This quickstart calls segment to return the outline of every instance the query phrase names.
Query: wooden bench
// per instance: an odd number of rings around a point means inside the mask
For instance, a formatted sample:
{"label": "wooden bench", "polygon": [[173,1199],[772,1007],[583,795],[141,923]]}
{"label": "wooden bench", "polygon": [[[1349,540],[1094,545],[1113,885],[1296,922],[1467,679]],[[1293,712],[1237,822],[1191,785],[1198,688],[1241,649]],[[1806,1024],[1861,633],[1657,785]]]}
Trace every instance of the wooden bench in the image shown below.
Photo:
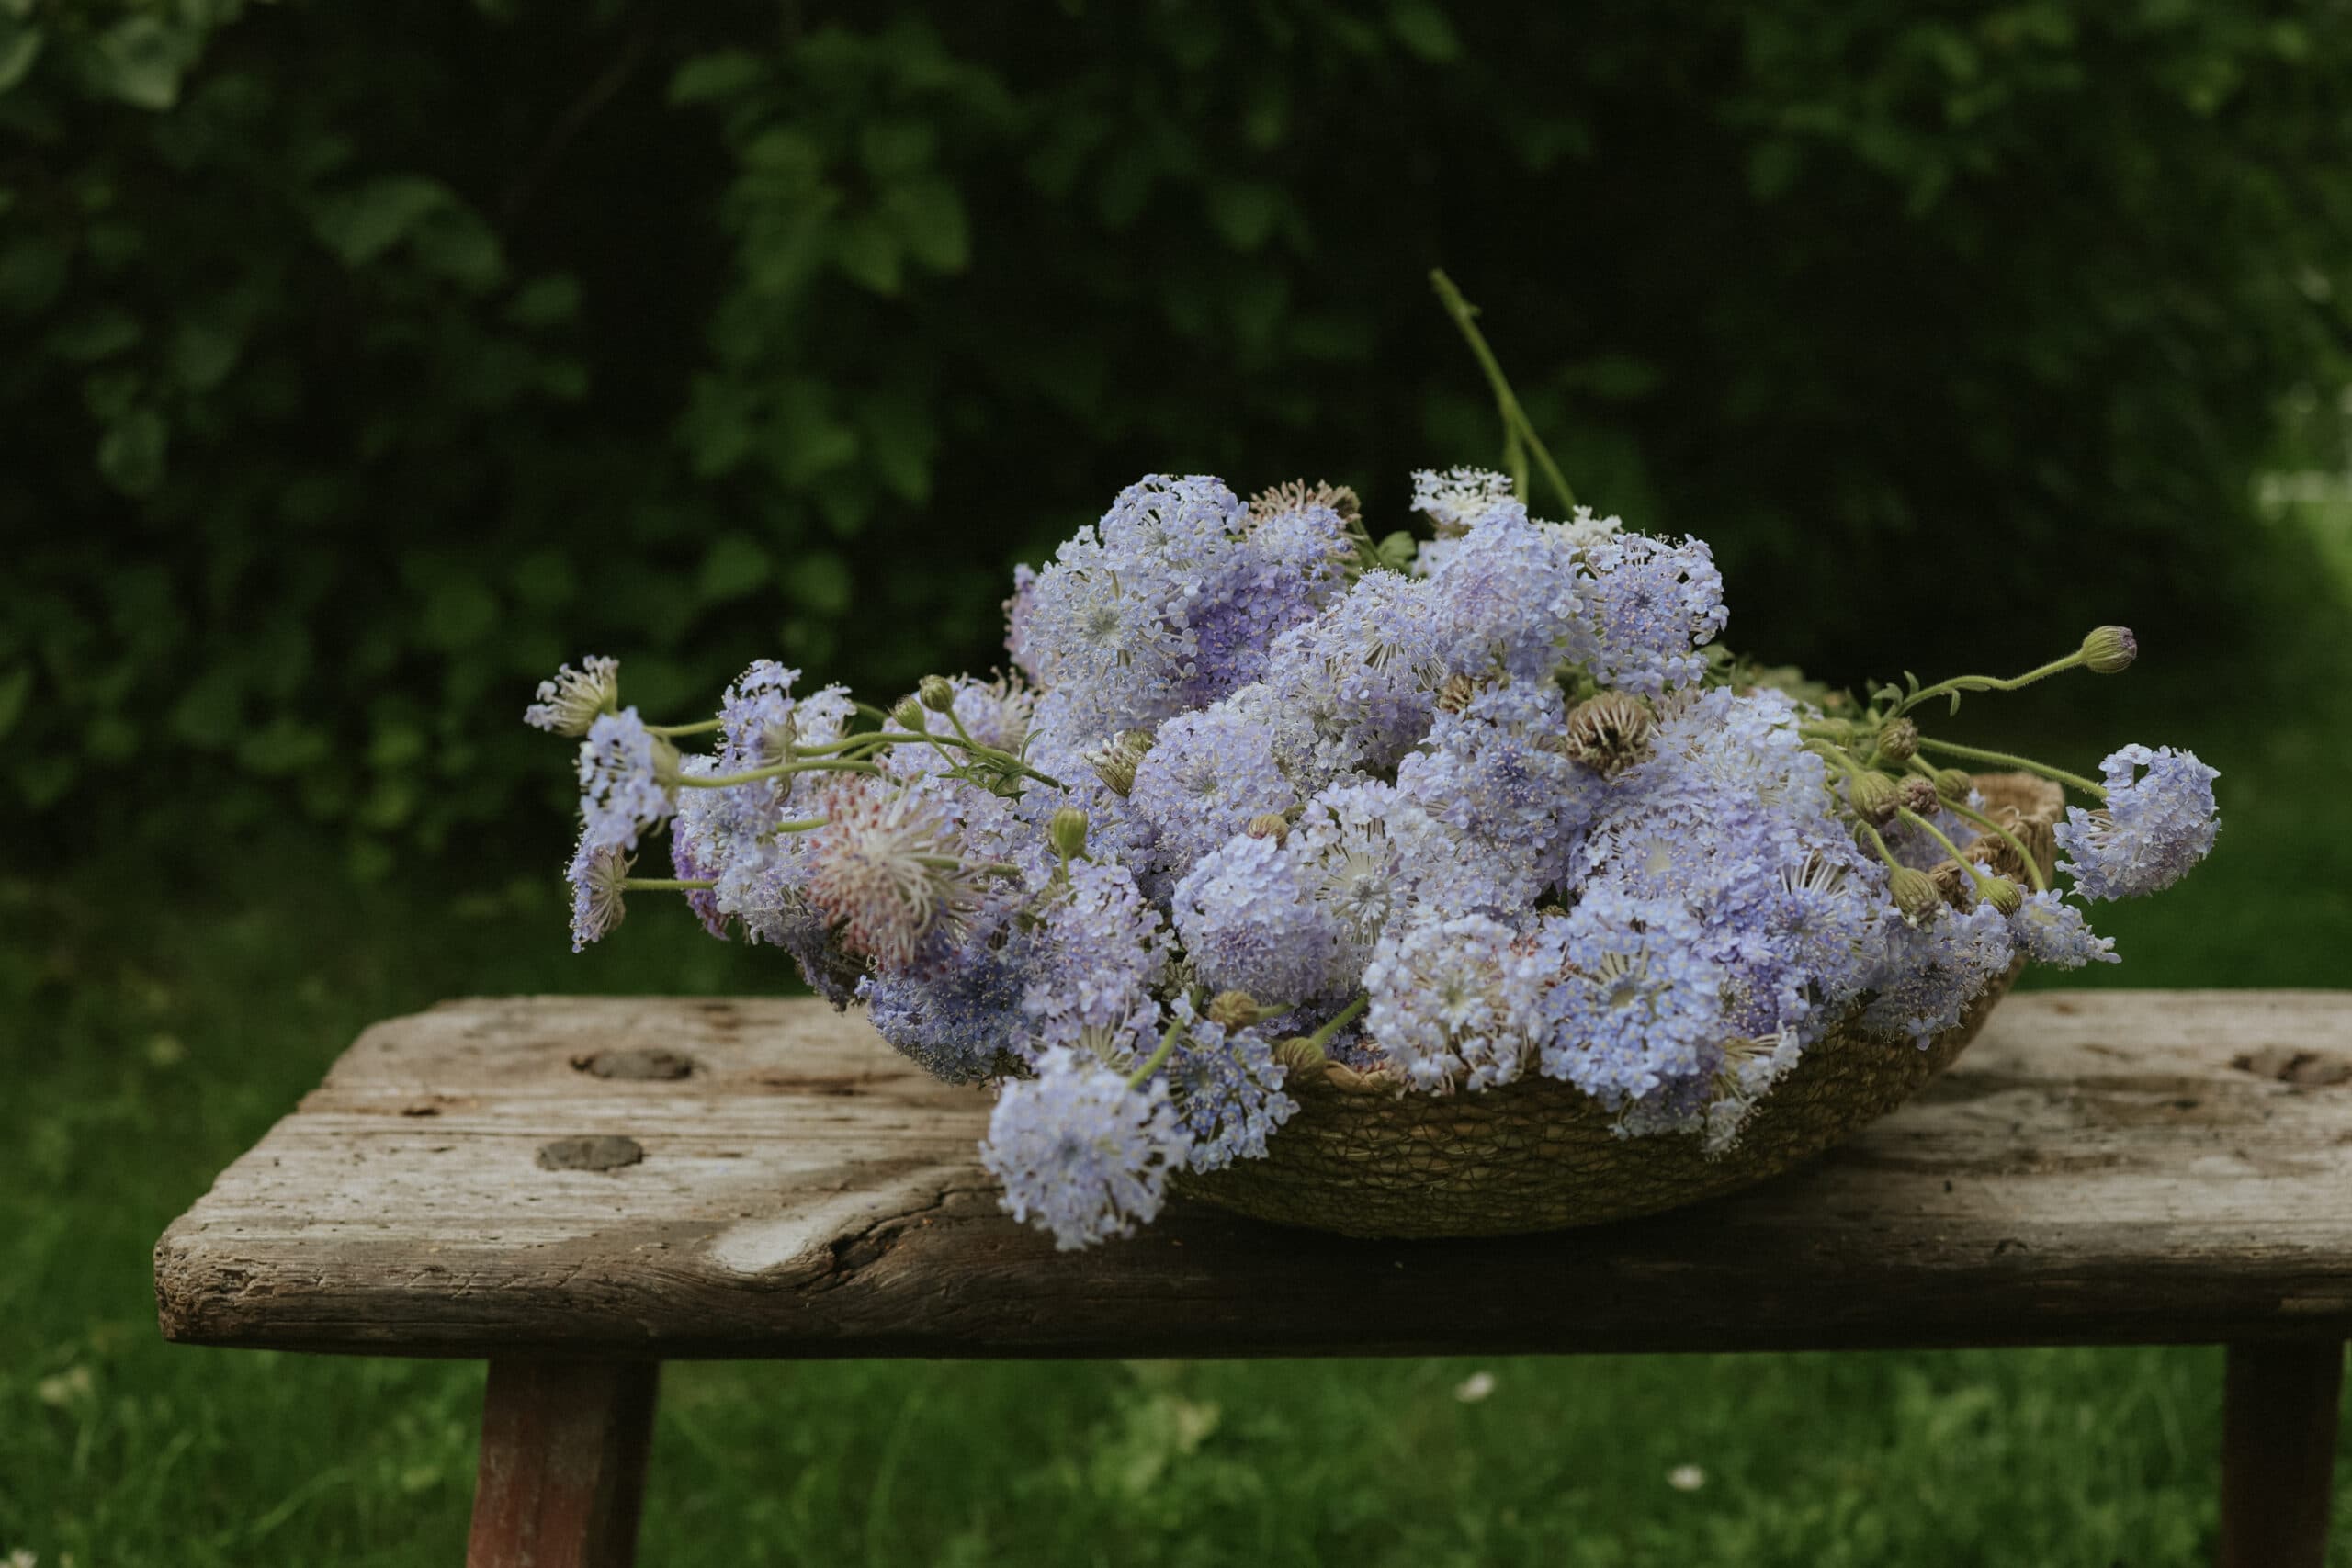
{"label": "wooden bench", "polygon": [[458,1001],[369,1029],[310,1096],[162,1237],[155,1257],[161,1325],[175,1341],[348,1354],[481,1357],[491,1361],[469,1562],[617,1565],[630,1561],[660,1361],[668,1358],[1363,1356],[2220,1342],[2228,1349],[2220,1560],[2233,1568],[2317,1568],[2324,1551],[2343,1341],[2352,1337],[2352,993],[2109,991],[2014,997],[1956,1067],[1911,1105],[1809,1168],[1738,1197],[1646,1221],[1494,1242],[1374,1244],[1280,1230],[1178,1203],[1135,1240],[1070,1255],[1004,1217],[974,1156],[989,1099],[934,1083],[879,1045],[864,1022],[807,1001],[529,998]]}

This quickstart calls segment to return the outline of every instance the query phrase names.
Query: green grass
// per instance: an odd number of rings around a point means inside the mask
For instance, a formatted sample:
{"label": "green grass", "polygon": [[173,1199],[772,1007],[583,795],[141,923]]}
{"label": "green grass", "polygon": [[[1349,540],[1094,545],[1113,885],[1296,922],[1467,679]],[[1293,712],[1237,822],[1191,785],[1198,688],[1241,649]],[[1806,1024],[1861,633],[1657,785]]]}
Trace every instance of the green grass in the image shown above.
{"label": "green grass", "polygon": [[[2187,1564],[2206,1561],[2213,1521],[2219,1354],[2188,1349],[1951,1354],[1227,1364],[679,1366],[669,1372],[645,1533],[649,1563],[1973,1564]],[[84,1568],[245,1563],[454,1564],[462,1555],[481,1376],[474,1366],[215,1352],[163,1346],[153,1327],[148,1253],[159,1231],[303,1091],[365,1022],[455,993],[530,990],[760,991],[778,985],[769,956],[709,944],[675,908],[648,908],[607,947],[572,958],[553,889],[532,883],[437,900],[422,891],[446,866],[356,894],[300,845],[245,845],[180,873],[102,852],[65,876],[0,883],[0,1043],[13,1179],[0,1190],[0,1547]],[[2131,956],[2100,984],[2336,984],[2352,941],[2352,847],[2334,822],[2335,785],[2352,759],[2352,725],[2256,725],[2216,700],[2161,726],[2123,725],[2098,686],[2018,713],[2030,728],[2069,712],[2091,733],[2186,739],[2222,767],[2227,829],[2214,861],[2170,897],[2102,914]],[[1465,1404],[1455,1390],[1476,1370],[1493,1374],[1492,1396]],[[1695,1491],[1668,1484],[1681,1465],[1705,1472]],[[2352,1529],[2330,1561],[2352,1568]],[[2338,1488],[2352,1520],[2352,1462]]]}

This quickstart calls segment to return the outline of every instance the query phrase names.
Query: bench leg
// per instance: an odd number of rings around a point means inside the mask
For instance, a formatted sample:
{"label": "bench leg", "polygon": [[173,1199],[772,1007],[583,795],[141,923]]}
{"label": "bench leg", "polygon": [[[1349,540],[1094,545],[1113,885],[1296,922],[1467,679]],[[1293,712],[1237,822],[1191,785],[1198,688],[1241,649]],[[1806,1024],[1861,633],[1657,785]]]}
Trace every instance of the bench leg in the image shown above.
{"label": "bench leg", "polygon": [[495,1359],[490,1363],[476,1495],[467,1561],[469,1568],[628,1568],[634,1561],[642,1491],[657,1393],[659,1362]]}
{"label": "bench leg", "polygon": [[2219,1560],[2220,1568],[2321,1568],[2326,1555],[2344,1346],[2331,1342],[2233,1344],[2227,1348]]}

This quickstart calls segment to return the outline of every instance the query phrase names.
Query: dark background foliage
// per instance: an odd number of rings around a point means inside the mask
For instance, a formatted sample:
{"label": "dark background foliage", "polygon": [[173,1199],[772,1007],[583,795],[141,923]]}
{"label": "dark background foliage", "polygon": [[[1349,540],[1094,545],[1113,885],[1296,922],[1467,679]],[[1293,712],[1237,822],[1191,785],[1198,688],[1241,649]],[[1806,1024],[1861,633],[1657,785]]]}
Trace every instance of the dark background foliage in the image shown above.
{"label": "dark background foliage", "polygon": [[686,716],[751,657],[773,654],[888,691],[927,668],[990,665],[1006,577],[1148,469],[1218,471],[1245,492],[1295,474],[1355,483],[1384,527],[1400,525],[1408,468],[1495,457],[1484,391],[1424,281],[1442,264],[1478,302],[1532,412],[1588,499],[1641,528],[1703,534],[1725,561],[1737,643],[1849,682],[1911,664],[2023,666],[2102,619],[2131,619],[2154,644],[2235,660],[2296,547],[2256,527],[2251,486],[2288,394],[2338,384],[2352,211],[2352,34],[2326,11],[2226,0],[1932,6],[1809,0],[1441,8],[1428,1],[1032,6],[453,3],[375,6],[0,2],[0,781],[14,811],[97,833],[118,812],[232,829],[284,812],[330,822],[377,865],[403,845],[442,853],[561,792],[562,765],[514,722],[536,678],[582,650],[620,655],[631,696],[657,716]]}

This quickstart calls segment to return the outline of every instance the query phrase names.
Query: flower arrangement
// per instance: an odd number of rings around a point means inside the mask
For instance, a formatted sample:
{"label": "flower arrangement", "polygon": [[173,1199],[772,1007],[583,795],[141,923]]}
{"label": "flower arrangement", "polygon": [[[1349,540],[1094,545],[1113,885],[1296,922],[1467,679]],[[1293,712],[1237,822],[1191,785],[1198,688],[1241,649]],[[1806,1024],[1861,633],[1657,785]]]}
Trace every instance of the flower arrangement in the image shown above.
{"label": "flower arrangement", "polygon": [[[1589,1096],[1625,1137],[1689,1137],[1718,1152],[1825,1031],[1851,1023],[1903,1050],[1931,1041],[2020,959],[2069,967],[2117,957],[2043,872],[2052,837],[2080,899],[2143,896],[2173,884],[2215,840],[2214,773],[2185,750],[2124,746],[2094,779],[1925,734],[1931,704],[2133,661],[2132,634],[2110,626],[2023,676],[1905,682],[1855,700],[1724,653],[1723,583],[1703,540],[1647,537],[1575,502],[1460,307],[1455,312],[1495,383],[1511,474],[1459,469],[1414,476],[1426,536],[1372,536],[1349,490],[1291,482],[1244,502],[1216,478],[1147,476],[1036,571],[1019,570],[1008,608],[1009,674],[931,678],[887,710],[763,660],[726,688],[715,718],[661,727],[622,703],[615,662],[591,658],[543,685],[527,721],[578,740],[582,831],[570,872],[576,947],[607,935],[633,891],[681,892],[712,934],[781,946],[834,1004],[864,1003],[882,1037],[943,1080],[1001,1085],[982,1154],[1010,1212],[1074,1248],[1128,1232],[1158,1213],[1170,1178],[1262,1157],[1297,1107],[1294,1077],[1334,1063],[1418,1095],[1478,1095],[1536,1075]],[[1988,803],[1959,761],[2039,773],[2080,794],[2052,832]],[[666,825],[671,876],[636,876],[634,856]],[[1559,521],[1530,513],[1530,458],[1564,502]]]}

